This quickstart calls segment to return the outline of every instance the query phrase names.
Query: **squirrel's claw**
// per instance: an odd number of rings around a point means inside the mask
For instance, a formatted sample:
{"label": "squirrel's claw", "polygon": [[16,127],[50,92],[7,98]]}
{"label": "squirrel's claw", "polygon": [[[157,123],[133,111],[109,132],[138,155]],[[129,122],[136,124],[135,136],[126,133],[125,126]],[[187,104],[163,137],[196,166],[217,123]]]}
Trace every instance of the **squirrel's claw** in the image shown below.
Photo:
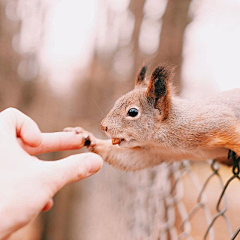
{"label": "squirrel's claw", "polygon": [[77,134],[83,134],[84,143],[84,147],[85,146],[90,150],[88,151],[92,151],[91,149],[96,145],[95,136],[92,134],[83,129],[84,128],[78,127],[68,127],[63,129],[64,132],[75,132]]}
{"label": "squirrel's claw", "polygon": [[75,132],[77,134],[84,133],[85,131],[83,128],[79,127],[67,127],[62,130],[65,132]]}
{"label": "squirrel's claw", "polygon": [[91,145],[91,141],[89,135],[86,135],[84,138],[84,142],[85,140],[84,145],[85,146],[87,147]]}

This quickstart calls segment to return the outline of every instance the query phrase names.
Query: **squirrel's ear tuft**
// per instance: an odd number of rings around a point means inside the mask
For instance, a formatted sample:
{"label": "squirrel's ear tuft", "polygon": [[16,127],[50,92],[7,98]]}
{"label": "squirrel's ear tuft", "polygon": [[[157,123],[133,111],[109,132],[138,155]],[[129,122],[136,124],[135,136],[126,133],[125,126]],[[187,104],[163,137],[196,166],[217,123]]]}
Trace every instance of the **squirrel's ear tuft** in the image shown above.
{"label": "squirrel's ear tuft", "polygon": [[135,81],[135,86],[139,86],[144,84],[145,77],[148,65],[147,67],[147,64],[144,64],[138,73],[138,74]]}
{"label": "squirrel's ear tuft", "polygon": [[159,110],[163,115],[165,114],[164,118],[166,118],[168,113],[170,109],[170,100],[171,80],[173,73],[173,67],[166,64],[162,65],[159,65],[153,72],[150,79],[146,93],[147,97],[154,103],[154,108],[159,109]]}

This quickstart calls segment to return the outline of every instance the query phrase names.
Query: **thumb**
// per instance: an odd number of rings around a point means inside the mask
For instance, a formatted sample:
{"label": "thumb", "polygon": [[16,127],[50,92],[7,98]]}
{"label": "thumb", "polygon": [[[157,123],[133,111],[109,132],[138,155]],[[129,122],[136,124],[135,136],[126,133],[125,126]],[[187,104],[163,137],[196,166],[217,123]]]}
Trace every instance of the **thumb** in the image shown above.
{"label": "thumb", "polygon": [[73,155],[61,160],[56,161],[52,162],[45,162],[45,163],[50,165],[48,165],[48,174],[49,186],[53,185],[52,186],[53,191],[53,195],[68,183],[78,181],[85,178],[90,176],[97,172],[101,168],[103,164],[103,160],[102,159],[99,155],[92,153],[83,153],[81,154]]}

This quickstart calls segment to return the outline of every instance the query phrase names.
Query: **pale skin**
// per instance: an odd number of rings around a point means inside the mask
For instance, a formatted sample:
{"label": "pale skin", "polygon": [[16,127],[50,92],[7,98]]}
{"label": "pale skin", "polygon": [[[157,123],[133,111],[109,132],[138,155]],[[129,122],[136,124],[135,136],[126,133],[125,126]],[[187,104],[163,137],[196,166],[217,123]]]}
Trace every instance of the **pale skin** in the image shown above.
{"label": "pale skin", "polygon": [[77,149],[83,147],[85,141],[83,135],[66,132],[52,133],[41,133],[37,125],[32,119],[15,109],[10,108],[0,112],[0,190],[1,194],[0,203],[0,240],[6,239],[14,232],[27,224],[41,212],[49,210],[53,204],[53,196],[63,187],[69,183],[77,181],[90,176],[98,171],[102,166],[103,162],[101,157],[92,153],[77,154],[57,161],[43,161],[34,156],[41,153]]}

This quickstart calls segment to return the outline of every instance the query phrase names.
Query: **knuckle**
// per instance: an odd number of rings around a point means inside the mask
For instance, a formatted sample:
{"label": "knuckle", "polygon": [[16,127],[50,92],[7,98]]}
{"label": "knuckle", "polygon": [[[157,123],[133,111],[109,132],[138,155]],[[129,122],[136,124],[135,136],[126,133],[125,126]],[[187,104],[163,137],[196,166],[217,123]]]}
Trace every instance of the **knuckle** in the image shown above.
{"label": "knuckle", "polygon": [[19,111],[17,109],[13,107],[10,107],[8,108],[4,111],[14,112]]}
{"label": "knuckle", "polygon": [[75,180],[80,180],[87,176],[87,173],[86,168],[81,168],[78,170],[77,179]]}
{"label": "knuckle", "polygon": [[7,114],[10,115],[15,115],[18,111],[16,108],[10,107],[6,109],[2,112]]}
{"label": "knuckle", "polygon": [[5,127],[4,128],[8,126],[9,127],[10,125],[12,129],[13,123],[15,123],[17,118],[17,114],[18,110],[14,108],[10,107],[11,108],[8,108],[2,111],[0,115],[1,125],[1,127]]}

